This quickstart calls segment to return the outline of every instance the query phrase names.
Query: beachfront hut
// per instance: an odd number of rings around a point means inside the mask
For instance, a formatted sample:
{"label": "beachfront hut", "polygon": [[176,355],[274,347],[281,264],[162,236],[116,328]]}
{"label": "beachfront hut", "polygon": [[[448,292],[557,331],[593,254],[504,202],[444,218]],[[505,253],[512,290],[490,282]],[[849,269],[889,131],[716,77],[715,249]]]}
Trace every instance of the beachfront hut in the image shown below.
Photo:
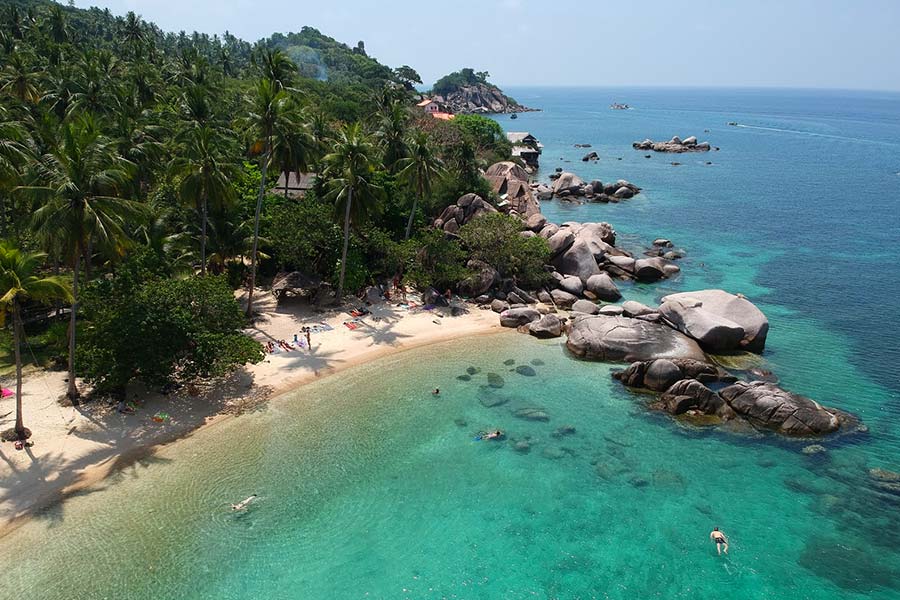
{"label": "beachfront hut", "polygon": [[533,135],[528,132],[507,132],[506,137],[513,145],[512,156],[519,158],[527,165],[536,169],[539,165],[539,159],[543,146]]}
{"label": "beachfront hut", "polygon": [[425,98],[416,105],[423,110],[426,114],[432,114],[441,112],[439,104],[434,99]]}
{"label": "beachfront hut", "polygon": [[291,272],[283,272],[276,275],[272,287],[272,291],[278,301],[288,296],[303,297],[312,297],[318,292],[322,284],[321,279],[306,274],[298,271]]}

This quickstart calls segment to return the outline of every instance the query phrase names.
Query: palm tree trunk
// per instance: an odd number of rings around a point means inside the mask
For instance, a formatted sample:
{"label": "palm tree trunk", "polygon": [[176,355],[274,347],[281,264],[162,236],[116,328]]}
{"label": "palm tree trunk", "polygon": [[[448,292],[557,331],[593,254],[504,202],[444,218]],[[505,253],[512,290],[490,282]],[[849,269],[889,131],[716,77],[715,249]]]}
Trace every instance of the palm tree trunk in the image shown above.
{"label": "palm tree trunk", "polygon": [[345,213],[344,228],[344,236],[339,283],[337,299],[339,305],[342,303],[345,275],[349,241],[349,231],[352,197],[353,188],[349,186]]}
{"label": "palm tree trunk", "polygon": [[257,260],[258,248],[258,237],[261,209],[265,191],[267,165],[269,161],[269,143],[267,140],[261,168],[261,180],[255,212],[253,247],[253,252],[251,258],[251,278],[246,313],[248,317],[252,317],[253,298],[256,281]]}
{"label": "palm tree trunk", "polygon": [[71,309],[69,332],[68,375],[68,385],[67,396],[72,400],[78,399],[79,393],[75,380],[74,356],[76,341],[76,320],[78,300],[78,287],[81,253],[80,244],[77,244],[75,254],[75,261],[73,279],[73,301]]}
{"label": "palm tree trunk", "polygon": [[20,331],[21,325],[18,305],[18,301],[14,299],[12,308],[13,316],[13,324],[14,352],[16,368],[16,411],[15,432],[18,439],[22,440],[26,439],[26,433],[23,421],[22,408],[22,365],[20,347]]}
{"label": "palm tree trunk", "polygon": [[284,172],[285,177],[284,192],[284,198],[287,199],[288,197],[289,183],[290,171],[286,170]]}
{"label": "palm tree trunk", "polygon": [[417,183],[417,187],[418,195],[414,199],[412,209],[408,221],[407,225],[404,239],[407,240],[410,238],[411,232],[414,216],[416,212],[418,199],[422,196],[422,184],[420,179]]}
{"label": "palm tree trunk", "polygon": [[208,204],[206,190],[204,187],[201,196],[201,206],[202,219],[201,230],[201,274],[205,277],[207,269],[206,250],[207,236]]}
{"label": "palm tree trunk", "polygon": [[92,257],[93,249],[92,238],[89,237],[87,243],[85,251],[85,280],[89,282],[91,278],[92,270]]}

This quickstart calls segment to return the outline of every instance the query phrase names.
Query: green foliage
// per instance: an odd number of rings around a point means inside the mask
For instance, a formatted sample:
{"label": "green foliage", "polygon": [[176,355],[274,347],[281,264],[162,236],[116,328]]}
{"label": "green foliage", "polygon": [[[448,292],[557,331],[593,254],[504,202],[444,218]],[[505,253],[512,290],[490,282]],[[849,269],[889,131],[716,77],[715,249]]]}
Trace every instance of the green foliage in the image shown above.
{"label": "green foliage", "polygon": [[333,207],[314,198],[307,197],[298,201],[289,201],[271,209],[271,218],[265,233],[273,253],[280,267],[287,270],[299,270],[311,275],[318,275],[324,278],[330,278],[341,253],[341,232],[339,227],[333,220]]}
{"label": "green foliage", "polygon": [[95,384],[99,391],[121,393],[132,378],[154,386],[223,375],[241,364],[259,362],[263,357],[261,345],[242,333],[244,318],[226,281],[220,277],[200,277],[175,280],[155,254],[145,251],[126,262],[114,277],[98,281],[85,291],[82,305],[84,316],[77,362],[85,379]]}
{"label": "green foliage", "polygon": [[466,253],[457,240],[446,236],[443,232],[435,229],[425,229],[419,236],[404,243],[405,278],[420,288],[431,287],[441,290],[453,286],[467,276],[469,272],[465,267]]}
{"label": "green foliage", "polygon": [[475,219],[461,228],[459,235],[464,244],[468,249],[472,258],[484,261],[498,270],[502,277],[513,277],[521,285],[535,287],[544,283],[548,276],[544,266],[551,256],[546,240],[538,236],[526,238],[519,235],[523,228],[521,220],[498,213],[491,213]]}
{"label": "green foliage", "polygon": [[495,87],[488,83],[489,73],[485,72],[477,72],[470,68],[464,68],[459,71],[450,74],[440,78],[434,85],[432,91],[435,94],[446,95],[455,91],[462,87],[466,86],[482,84]]}
{"label": "green foliage", "polygon": [[511,153],[512,145],[507,139],[501,126],[497,121],[480,115],[458,115],[450,123],[460,130],[464,139],[474,145],[478,153],[487,154],[486,160],[490,163],[508,159]]}

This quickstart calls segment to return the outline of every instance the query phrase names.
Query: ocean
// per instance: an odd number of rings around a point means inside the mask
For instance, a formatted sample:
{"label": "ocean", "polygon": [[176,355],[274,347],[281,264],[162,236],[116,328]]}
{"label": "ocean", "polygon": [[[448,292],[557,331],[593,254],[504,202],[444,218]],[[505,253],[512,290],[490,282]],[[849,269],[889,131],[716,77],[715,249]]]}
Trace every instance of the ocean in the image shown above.
{"label": "ocean", "polygon": [[[669,292],[716,287],[745,294],[767,314],[772,329],[758,365],[776,372],[783,387],[859,415],[869,427],[868,435],[823,441],[827,452],[807,455],[803,443],[765,435],[746,437],[686,425],[647,408],[650,396],[628,392],[609,376],[615,366],[574,360],[559,340],[540,341],[512,332],[420,348],[353,368],[274,400],[265,409],[209,428],[121,472],[99,486],[41,512],[0,544],[0,587],[11,597],[50,598],[525,598],[709,598],[809,600],[900,598],[900,495],[871,481],[869,469],[900,471],[898,356],[900,272],[891,254],[900,238],[900,95],[831,91],[522,88],[509,93],[542,111],[497,119],[509,130],[529,131],[544,143],[539,179],[561,167],[589,180],[629,179],[644,191],[620,204],[542,203],[551,221],[610,221],[619,233],[620,244],[639,253],[656,237],[667,237],[686,252],[679,277],[653,284],[622,284],[624,297],[650,303]],[[631,141],[694,135],[721,149],[706,154],[652,155],[631,149]],[[707,535],[717,525],[732,539],[728,556],[718,556]],[[226,504],[259,493],[250,511],[234,515]],[[498,428],[509,434],[504,442],[476,441],[477,432]],[[579,160],[590,149],[602,157],[594,164]],[[633,105],[633,111],[609,110],[613,101]]]}

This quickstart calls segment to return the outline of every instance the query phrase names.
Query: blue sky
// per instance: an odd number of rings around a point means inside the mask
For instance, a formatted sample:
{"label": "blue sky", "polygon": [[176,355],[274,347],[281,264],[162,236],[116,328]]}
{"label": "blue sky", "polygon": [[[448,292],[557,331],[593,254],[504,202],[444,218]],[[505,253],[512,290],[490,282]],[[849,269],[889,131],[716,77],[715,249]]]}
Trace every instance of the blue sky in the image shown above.
{"label": "blue sky", "polygon": [[275,31],[288,32],[308,24],[351,46],[362,39],[370,55],[391,66],[408,64],[418,70],[426,84],[465,65],[490,72],[499,85],[576,85],[759,86],[900,90],[900,0],[451,0],[447,1],[337,0],[314,2],[299,0],[76,0],[77,6],[99,5],[122,15],[130,9],[166,29],[220,33],[226,30],[252,42]]}

